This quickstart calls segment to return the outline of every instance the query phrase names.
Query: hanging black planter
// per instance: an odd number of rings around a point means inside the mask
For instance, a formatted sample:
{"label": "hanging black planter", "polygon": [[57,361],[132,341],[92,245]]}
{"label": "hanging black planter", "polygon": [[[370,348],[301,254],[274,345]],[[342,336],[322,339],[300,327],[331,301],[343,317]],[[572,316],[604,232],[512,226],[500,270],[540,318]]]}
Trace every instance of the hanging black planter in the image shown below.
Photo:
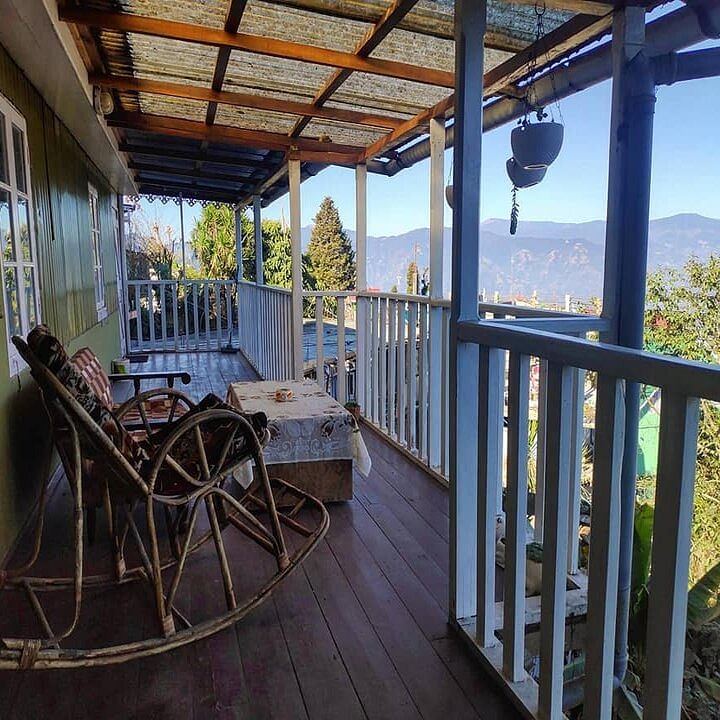
{"label": "hanging black planter", "polygon": [[547,168],[544,167],[536,169],[527,169],[518,164],[514,157],[507,160],[506,165],[507,174],[514,186],[519,189],[531,187],[539,183],[544,178]]}
{"label": "hanging black planter", "polygon": [[453,209],[453,197],[454,199],[453,190],[453,184],[448,184],[445,189],[445,194],[446,200],[449,206]]}
{"label": "hanging black planter", "polygon": [[527,120],[520,125],[514,128],[511,135],[511,145],[514,159],[520,167],[530,170],[546,169],[558,156],[562,146],[564,135],[564,128],[562,124],[553,121],[532,123]]}

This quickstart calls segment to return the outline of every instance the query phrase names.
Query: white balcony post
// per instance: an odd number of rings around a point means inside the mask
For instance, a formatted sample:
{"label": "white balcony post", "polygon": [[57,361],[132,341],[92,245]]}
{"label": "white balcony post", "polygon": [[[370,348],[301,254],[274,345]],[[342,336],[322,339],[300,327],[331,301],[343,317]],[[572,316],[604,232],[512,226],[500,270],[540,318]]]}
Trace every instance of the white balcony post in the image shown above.
{"label": "white balcony post", "polygon": [[236,261],[236,281],[238,282],[243,279],[243,248],[242,225],[242,216],[243,208],[239,206],[234,207],[235,231]]}
{"label": "white balcony post", "polygon": [[478,499],[478,387],[479,349],[477,344],[458,342],[458,321],[478,320],[480,214],[479,209],[481,166],[483,77],[483,45],[486,23],[486,0],[455,0],[455,110],[454,189],[452,275],[453,285],[450,342],[450,600],[450,621],[477,615]]}
{"label": "white balcony post", "polygon": [[[440,300],[443,296],[443,250],[444,228],[444,171],[445,127],[444,118],[431,118],[430,125],[430,254],[430,290],[431,300]],[[440,466],[441,426],[443,326],[442,307],[430,306],[429,357],[428,369],[429,385],[428,419],[429,431],[428,457],[430,466],[436,468]]]}
{"label": "white balcony post", "polygon": [[294,379],[303,380],[303,302],[302,269],[301,226],[300,169],[300,160],[290,159],[288,163],[290,202],[291,251],[292,257],[292,313],[293,361]]}
{"label": "white balcony post", "polygon": [[[367,169],[365,164],[358,164],[356,168],[355,178],[356,182],[356,288],[359,293],[365,292],[367,288]],[[355,388],[356,400],[360,405],[363,411],[369,413],[369,398],[367,390],[367,332],[368,328],[367,299],[358,296],[356,311],[356,371]]]}
{"label": "white balcony post", "polygon": [[256,273],[256,284],[260,285],[264,284],[264,264],[262,238],[262,224],[261,201],[261,197],[257,195],[253,197],[253,215],[254,233],[255,251]]}

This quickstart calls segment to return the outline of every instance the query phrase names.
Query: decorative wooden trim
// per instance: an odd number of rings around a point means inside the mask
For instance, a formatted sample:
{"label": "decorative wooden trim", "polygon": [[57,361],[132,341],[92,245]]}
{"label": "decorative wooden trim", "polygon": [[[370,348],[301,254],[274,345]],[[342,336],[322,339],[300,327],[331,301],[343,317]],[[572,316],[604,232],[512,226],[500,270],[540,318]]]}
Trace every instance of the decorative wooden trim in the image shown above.
{"label": "decorative wooden trim", "polygon": [[193,24],[120,13],[99,11],[65,6],[59,9],[60,20],[78,25],[129,32],[235,50],[333,67],[337,67],[389,77],[403,79],[426,84],[447,87],[454,87],[454,73],[387,60],[360,57],[354,54],[266,37],[239,33],[231,33]]}
{"label": "decorative wooden trim", "polygon": [[244,93],[218,90],[177,83],[99,74],[90,74],[88,80],[91,84],[114,89],[135,91],[188,99],[199,100],[241,107],[260,109],[279,113],[317,117],[343,122],[381,128],[396,129],[403,123],[401,119],[343,109],[322,107],[309,103],[303,103]]}
{"label": "decorative wooden trim", "polygon": [[347,156],[348,161],[356,159],[362,148],[355,146],[327,143],[311,138],[291,138],[284,134],[244,129],[223,125],[213,125],[209,126],[202,122],[144,113],[136,113],[120,111],[108,116],[107,122],[110,127],[125,128],[172,136],[183,137],[199,140],[221,142],[272,150],[284,150],[293,149],[337,153]]}
{"label": "decorative wooden trim", "polygon": [[[355,47],[354,54],[360,57],[368,57],[416,4],[418,0],[395,0],[388,8],[380,19],[365,35]],[[339,88],[352,73],[347,69],[340,69],[335,71],[316,94],[312,104],[318,106],[324,104]],[[298,120],[290,134],[294,137],[299,135],[309,122],[311,115],[307,114]]]}

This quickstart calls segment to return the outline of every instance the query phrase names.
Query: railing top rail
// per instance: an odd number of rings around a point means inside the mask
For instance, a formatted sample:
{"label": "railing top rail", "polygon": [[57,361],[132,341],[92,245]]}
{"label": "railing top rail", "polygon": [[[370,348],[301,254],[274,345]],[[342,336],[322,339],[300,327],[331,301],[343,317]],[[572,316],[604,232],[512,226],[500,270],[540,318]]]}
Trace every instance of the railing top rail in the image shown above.
{"label": "railing top rail", "polygon": [[351,290],[347,291],[333,290],[317,291],[303,290],[303,297],[332,297],[336,298],[345,297],[353,297],[359,294],[357,291]]}
{"label": "railing top rail", "polygon": [[423,295],[405,294],[368,291],[355,293],[360,297],[385,299],[422,304],[426,304],[435,307],[450,307],[450,300],[446,299],[433,299],[428,296]]}
{"label": "railing top rail", "polygon": [[146,285],[150,284],[155,285],[174,285],[180,283],[187,284],[198,283],[202,284],[207,283],[216,283],[224,285],[234,285],[236,280],[204,278],[184,279],[174,279],[170,280],[166,279],[149,279],[135,279],[127,281],[128,286],[142,285]]}
{"label": "railing top rail", "polygon": [[483,323],[501,324],[506,325],[511,322],[513,326],[527,328],[549,332],[565,334],[576,334],[597,331],[602,332],[610,329],[610,321],[603,317],[588,315],[565,315],[563,316],[540,317],[504,318],[482,319]]}
{"label": "railing top rail", "polygon": [[682,395],[720,401],[720,366],[690,361],[603,343],[598,343],[534,329],[510,325],[509,322],[463,321],[458,324],[458,336],[460,340],[543,358],[563,365],[599,372],[610,376],[669,389]]}
{"label": "railing top rail", "polygon": [[518,318],[541,318],[586,317],[581,314],[540,308],[521,305],[516,305],[509,303],[492,303],[481,301],[479,303],[479,312],[511,315]]}
{"label": "railing top rail", "polygon": [[292,293],[291,289],[283,288],[276,286],[264,284],[256,284],[255,282],[246,280],[241,280],[237,283],[242,286],[251,287],[261,291],[265,291],[277,293],[287,295],[291,295]]}

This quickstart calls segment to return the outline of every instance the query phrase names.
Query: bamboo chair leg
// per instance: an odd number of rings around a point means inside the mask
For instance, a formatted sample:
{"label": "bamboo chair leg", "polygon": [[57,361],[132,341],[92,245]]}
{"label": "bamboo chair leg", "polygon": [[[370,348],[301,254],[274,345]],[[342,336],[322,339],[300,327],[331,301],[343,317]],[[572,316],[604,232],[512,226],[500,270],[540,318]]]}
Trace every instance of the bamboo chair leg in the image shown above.
{"label": "bamboo chair leg", "polygon": [[158,540],[154,516],[154,508],[152,497],[148,497],[146,504],[146,520],[151,549],[152,576],[150,579],[153,585],[158,618],[161,629],[166,638],[175,633],[175,625],[172,613],[167,613],[166,610]]}
{"label": "bamboo chair leg", "polygon": [[277,562],[280,570],[285,569],[289,564],[289,559],[282,531],[270,482],[264,462],[260,460],[257,465],[264,494],[273,534],[278,544],[278,549]]}
{"label": "bamboo chair leg", "polygon": [[113,570],[118,581],[124,576],[126,569],[124,558],[122,553],[120,540],[117,531],[117,526],[115,509],[112,504],[108,482],[105,482],[103,496],[104,511],[106,515],[108,527],[108,537],[112,553],[114,566]]}
{"label": "bamboo chair leg", "polygon": [[214,498],[210,496],[205,498],[205,502],[218,557],[224,586],[227,605],[230,610],[234,609],[237,605],[233,587],[232,579],[222,537],[220,526],[217,515]]}

